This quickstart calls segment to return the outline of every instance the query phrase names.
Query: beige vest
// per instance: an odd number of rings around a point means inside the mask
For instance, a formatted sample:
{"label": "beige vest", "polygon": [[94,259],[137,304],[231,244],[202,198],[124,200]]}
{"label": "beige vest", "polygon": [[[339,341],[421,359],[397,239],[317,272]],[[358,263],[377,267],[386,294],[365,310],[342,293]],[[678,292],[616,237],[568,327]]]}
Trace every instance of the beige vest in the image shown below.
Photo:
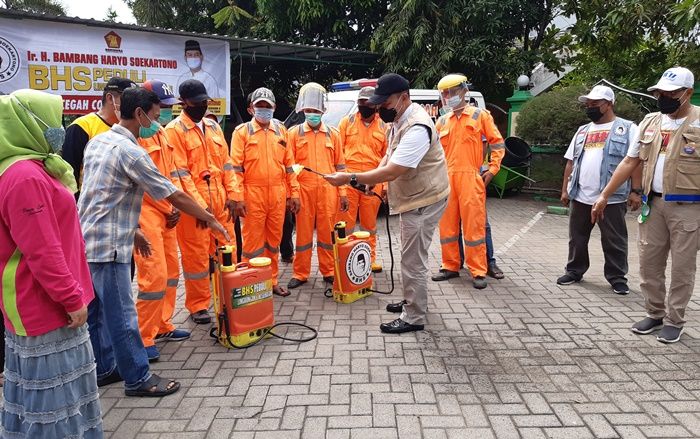
{"label": "beige vest", "polygon": [[414,103],[411,105],[412,111],[400,127],[392,126],[387,154],[390,158],[399,145],[404,134],[412,127],[416,125],[422,125],[429,129],[430,141],[430,146],[426,154],[416,168],[410,170],[388,184],[389,204],[392,212],[401,213],[430,205],[446,198],[449,194],[450,190],[444,151],[441,145],[433,122],[429,115],[420,105]]}
{"label": "beige vest", "polygon": [[[663,190],[664,196],[700,196],[700,127],[693,127],[689,126],[700,119],[700,107],[692,106],[690,113],[683,124],[674,132],[667,146],[663,172]],[[642,187],[645,194],[649,194],[651,191],[654,172],[662,144],[661,128],[661,113],[648,114],[639,126],[640,140],[640,148],[639,157],[643,164],[643,170]]]}

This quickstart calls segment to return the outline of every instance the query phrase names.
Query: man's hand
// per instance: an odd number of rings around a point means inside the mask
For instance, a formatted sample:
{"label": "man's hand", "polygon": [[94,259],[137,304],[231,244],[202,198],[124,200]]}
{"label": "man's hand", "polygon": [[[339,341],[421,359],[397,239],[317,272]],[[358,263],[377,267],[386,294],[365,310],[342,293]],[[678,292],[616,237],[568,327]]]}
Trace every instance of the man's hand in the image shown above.
{"label": "man's hand", "polygon": [[324,179],[334,186],[340,186],[345,185],[350,183],[350,174],[343,172],[336,172],[336,173],[325,175]]}
{"label": "man's hand", "polygon": [[340,196],[340,212],[344,212],[348,211],[349,207],[349,201],[347,197],[348,196]]}
{"label": "man's hand", "polygon": [[86,305],[82,305],[84,306],[77,311],[68,313],[68,318],[69,322],[68,327],[73,329],[78,328],[84,325],[87,319],[88,313]]}
{"label": "man's hand", "polygon": [[299,198],[288,198],[286,202],[286,209],[293,214],[297,214],[299,210],[301,205],[300,200]]}
{"label": "man's hand", "polygon": [[228,212],[228,216],[227,221],[231,222],[235,220],[236,216],[236,209],[235,211],[236,202],[231,200],[226,200],[225,204],[225,208]]}
{"label": "man's hand", "polygon": [[[209,226],[208,222],[198,219],[196,219],[196,224],[197,228],[204,229],[208,228]],[[211,214],[212,213],[211,208],[207,207],[205,210],[209,213]]]}
{"label": "man's hand", "polygon": [[168,215],[166,215],[166,228],[171,229],[175,227],[178,223],[180,219],[180,211],[174,208],[173,208],[172,212]]}
{"label": "man's hand", "polygon": [[635,211],[639,209],[641,207],[642,203],[642,198],[640,194],[631,191],[628,197],[627,204],[630,207],[631,211]]}
{"label": "man's hand", "polygon": [[137,228],[134,237],[134,248],[137,254],[148,259],[151,255],[151,245],[145,236],[140,228]]}
{"label": "man's hand", "polygon": [[239,202],[234,201],[233,204],[233,208],[234,216],[237,217],[245,217],[247,214],[247,209],[245,201],[237,201]]}
{"label": "man's hand", "polygon": [[601,194],[592,207],[591,212],[591,221],[593,225],[599,220],[604,219],[604,210],[608,203],[608,199]]}
{"label": "man's hand", "polygon": [[482,180],[484,181],[484,185],[485,187],[489,185],[494,176],[494,174],[487,170],[482,173],[481,174]]}
{"label": "man's hand", "polygon": [[567,191],[562,191],[560,199],[563,206],[568,207],[570,203],[570,201],[569,196]]}
{"label": "man's hand", "polygon": [[227,231],[216,219],[213,219],[207,223],[209,228],[213,231],[212,232],[220,234],[224,236],[226,242],[231,240],[231,238]]}

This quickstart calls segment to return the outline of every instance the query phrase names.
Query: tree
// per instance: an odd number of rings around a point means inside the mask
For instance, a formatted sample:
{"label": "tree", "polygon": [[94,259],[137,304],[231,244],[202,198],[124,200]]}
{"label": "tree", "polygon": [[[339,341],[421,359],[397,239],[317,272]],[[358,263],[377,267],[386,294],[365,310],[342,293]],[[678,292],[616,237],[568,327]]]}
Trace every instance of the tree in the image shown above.
{"label": "tree", "polygon": [[12,9],[26,12],[47,14],[54,15],[65,15],[66,12],[63,6],[59,1],[53,0],[5,0],[4,4],[7,9]]}
{"label": "tree", "polygon": [[105,21],[114,23],[117,21],[118,15],[114,8],[110,5],[106,13]]}

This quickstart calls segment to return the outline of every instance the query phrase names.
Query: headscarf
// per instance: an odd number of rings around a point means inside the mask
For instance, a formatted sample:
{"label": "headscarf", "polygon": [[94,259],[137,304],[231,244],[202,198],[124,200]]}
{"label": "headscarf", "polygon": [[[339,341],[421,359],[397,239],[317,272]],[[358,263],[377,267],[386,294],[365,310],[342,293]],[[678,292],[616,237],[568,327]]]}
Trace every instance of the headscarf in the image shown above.
{"label": "headscarf", "polygon": [[25,89],[14,92],[9,95],[0,95],[0,177],[13,164],[22,160],[41,160],[47,173],[58,180],[73,193],[77,192],[77,186],[72,167],[58,155],[54,153],[44,136],[44,132],[49,127],[58,128],[62,126],[61,121],[63,106],[62,97],[35,90]]}

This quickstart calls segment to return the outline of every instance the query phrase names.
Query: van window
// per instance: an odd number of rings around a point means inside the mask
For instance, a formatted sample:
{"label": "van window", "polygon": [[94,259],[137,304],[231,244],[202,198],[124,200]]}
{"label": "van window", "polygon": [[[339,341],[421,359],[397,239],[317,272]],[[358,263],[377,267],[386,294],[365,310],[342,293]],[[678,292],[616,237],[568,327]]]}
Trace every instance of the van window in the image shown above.
{"label": "van window", "polygon": [[349,100],[329,100],[327,103],[327,112],[322,116],[322,121],[330,126],[337,127],[342,118],[350,113],[355,105],[355,101]]}

